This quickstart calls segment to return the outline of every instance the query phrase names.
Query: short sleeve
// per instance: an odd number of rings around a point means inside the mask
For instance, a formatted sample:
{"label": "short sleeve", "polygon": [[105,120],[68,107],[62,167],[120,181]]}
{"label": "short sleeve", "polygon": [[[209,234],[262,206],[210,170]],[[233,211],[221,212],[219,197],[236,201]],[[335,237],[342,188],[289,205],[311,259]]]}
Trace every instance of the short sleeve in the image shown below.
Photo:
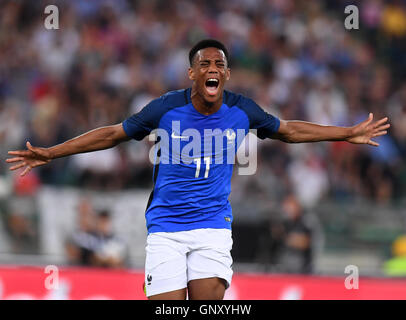
{"label": "short sleeve", "polygon": [[125,132],[128,136],[134,139],[139,141],[151,133],[151,131],[157,128],[162,111],[163,107],[163,98],[161,97],[152,101],[148,104],[139,112],[135,114],[123,121],[122,125]]}
{"label": "short sleeve", "polygon": [[239,107],[243,109],[246,113],[249,119],[250,129],[256,129],[258,138],[262,139],[269,138],[278,131],[280,124],[280,120],[276,117],[268,113],[264,110],[257,104],[251,99],[242,96],[239,102]]}

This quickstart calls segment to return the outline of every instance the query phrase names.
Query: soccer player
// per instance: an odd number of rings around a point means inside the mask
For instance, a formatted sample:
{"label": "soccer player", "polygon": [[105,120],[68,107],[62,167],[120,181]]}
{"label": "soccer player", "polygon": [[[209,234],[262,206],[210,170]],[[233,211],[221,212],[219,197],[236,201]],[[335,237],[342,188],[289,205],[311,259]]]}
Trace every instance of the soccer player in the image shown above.
{"label": "soccer player", "polygon": [[[230,252],[232,245],[231,225],[232,215],[228,199],[233,165],[224,158],[222,162],[214,160],[221,153],[226,154],[230,148],[235,150],[240,142],[234,143],[235,133],[243,129],[246,135],[253,128],[260,139],[269,138],[291,143],[326,141],[346,141],[352,143],[379,146],[372,138],[386,134],[389,126],[387,117],[374,122],[372,113],[365,121],[351,127],[326,126],[308,122],[281,120],[265,112],[251,99],[224,89],[225,84],[230,78],[229,55],[225,46],[217,40],[208,39],[199,42],[190,50],[188,75],[192,83],[191,88],[170,92],[152,101],[139,112],[119,124],[98,128],[58,145],[47,148],[35,147],[26,142],[27,150],[8,152],[15,157],[6,160],[14,164],[10,170],[24,168],[21,175],[27,174],[32,168],[49,163],[53,159],[81,153],[110,148],[130,139],[141,140],[156,129],[160,130],[161,144],[155,155],[162,161],[154,166],[154,185],[145,214],[148,232],[146,249],[145,278],[146,295],[150,299],[186,299],[187,295],[191,299],[223,299],[226,288],[230,286],[232,275],[232,258]],[[193,152],[192,156],[185,150],[196,132],[206,138],[210,131],[215,139],[219,131],[226,142],[222,149],[207,148],[206,140],[202,144],[205,153]]]}

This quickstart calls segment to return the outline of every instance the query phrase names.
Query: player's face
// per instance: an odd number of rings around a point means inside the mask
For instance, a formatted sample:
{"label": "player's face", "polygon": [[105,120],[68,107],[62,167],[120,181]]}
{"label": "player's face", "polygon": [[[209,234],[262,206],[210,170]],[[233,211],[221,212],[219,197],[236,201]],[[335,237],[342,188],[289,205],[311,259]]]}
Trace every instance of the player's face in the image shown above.
{"label": "player's face", "polygon": [[195,82],[196,88],[200,96],[202,96],[204,100],[210,103],[213,103],[221,99],[225,82],[230,79],[230,70],[227,65],[227,61],[224,52],[216,48],[210,48],[201,49],[197,52],[192,66],[189,70],[189,78]]}

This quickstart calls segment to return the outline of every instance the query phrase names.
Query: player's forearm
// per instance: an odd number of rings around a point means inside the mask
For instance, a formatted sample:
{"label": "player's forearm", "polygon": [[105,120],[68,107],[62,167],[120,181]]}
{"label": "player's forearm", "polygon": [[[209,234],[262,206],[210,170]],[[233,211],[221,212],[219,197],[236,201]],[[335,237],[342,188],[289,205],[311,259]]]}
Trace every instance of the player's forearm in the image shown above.
{"label": "player's forearm", "polygon": [[52,159],[58,158],[75,154],[88,152],[106,149],[116,146],[120,141],[116,136],[116,131],[113,126],[108,126],[95,129],[79,136],[69,140],[61,144],[48,148],[50,152]]}
{"label": "player's forearm", "polygon": [[309,122],[299,121],[285,121],[285,128],[283,128],[282,133],[278,136],[282,140],[291,143],[313,142],[326,141],[344,141],[348,139],[352,134],[352,127],[345,127],[329,126],[321,125]]}

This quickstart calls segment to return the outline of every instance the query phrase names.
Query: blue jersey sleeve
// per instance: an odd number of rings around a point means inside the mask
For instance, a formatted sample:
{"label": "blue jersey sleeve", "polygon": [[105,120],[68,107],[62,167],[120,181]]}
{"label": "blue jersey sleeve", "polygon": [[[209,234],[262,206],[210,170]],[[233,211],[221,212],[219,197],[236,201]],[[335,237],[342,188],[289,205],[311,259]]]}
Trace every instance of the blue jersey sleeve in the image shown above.
{"label": "blue jersey sleeve", "polygon": [[138,141],[142,140],[145,136],[149,135],[151,131],[157,128],[162,111],[163,107],[163,96],[152,101],[148,104],[139,112],[135,114],[123,121],[122,125],[125,132],[128,136]]}
{"label": "blue jersey sleeve", "polygon": [[257,104],[251,99],[241,96],[237,105],[245,111],[249,119],[250,129],[256,129],[258,138],[262,139],[269,138],[278,131],[280,124],[280,120],[276,117],[268,113],[264,110]]}

